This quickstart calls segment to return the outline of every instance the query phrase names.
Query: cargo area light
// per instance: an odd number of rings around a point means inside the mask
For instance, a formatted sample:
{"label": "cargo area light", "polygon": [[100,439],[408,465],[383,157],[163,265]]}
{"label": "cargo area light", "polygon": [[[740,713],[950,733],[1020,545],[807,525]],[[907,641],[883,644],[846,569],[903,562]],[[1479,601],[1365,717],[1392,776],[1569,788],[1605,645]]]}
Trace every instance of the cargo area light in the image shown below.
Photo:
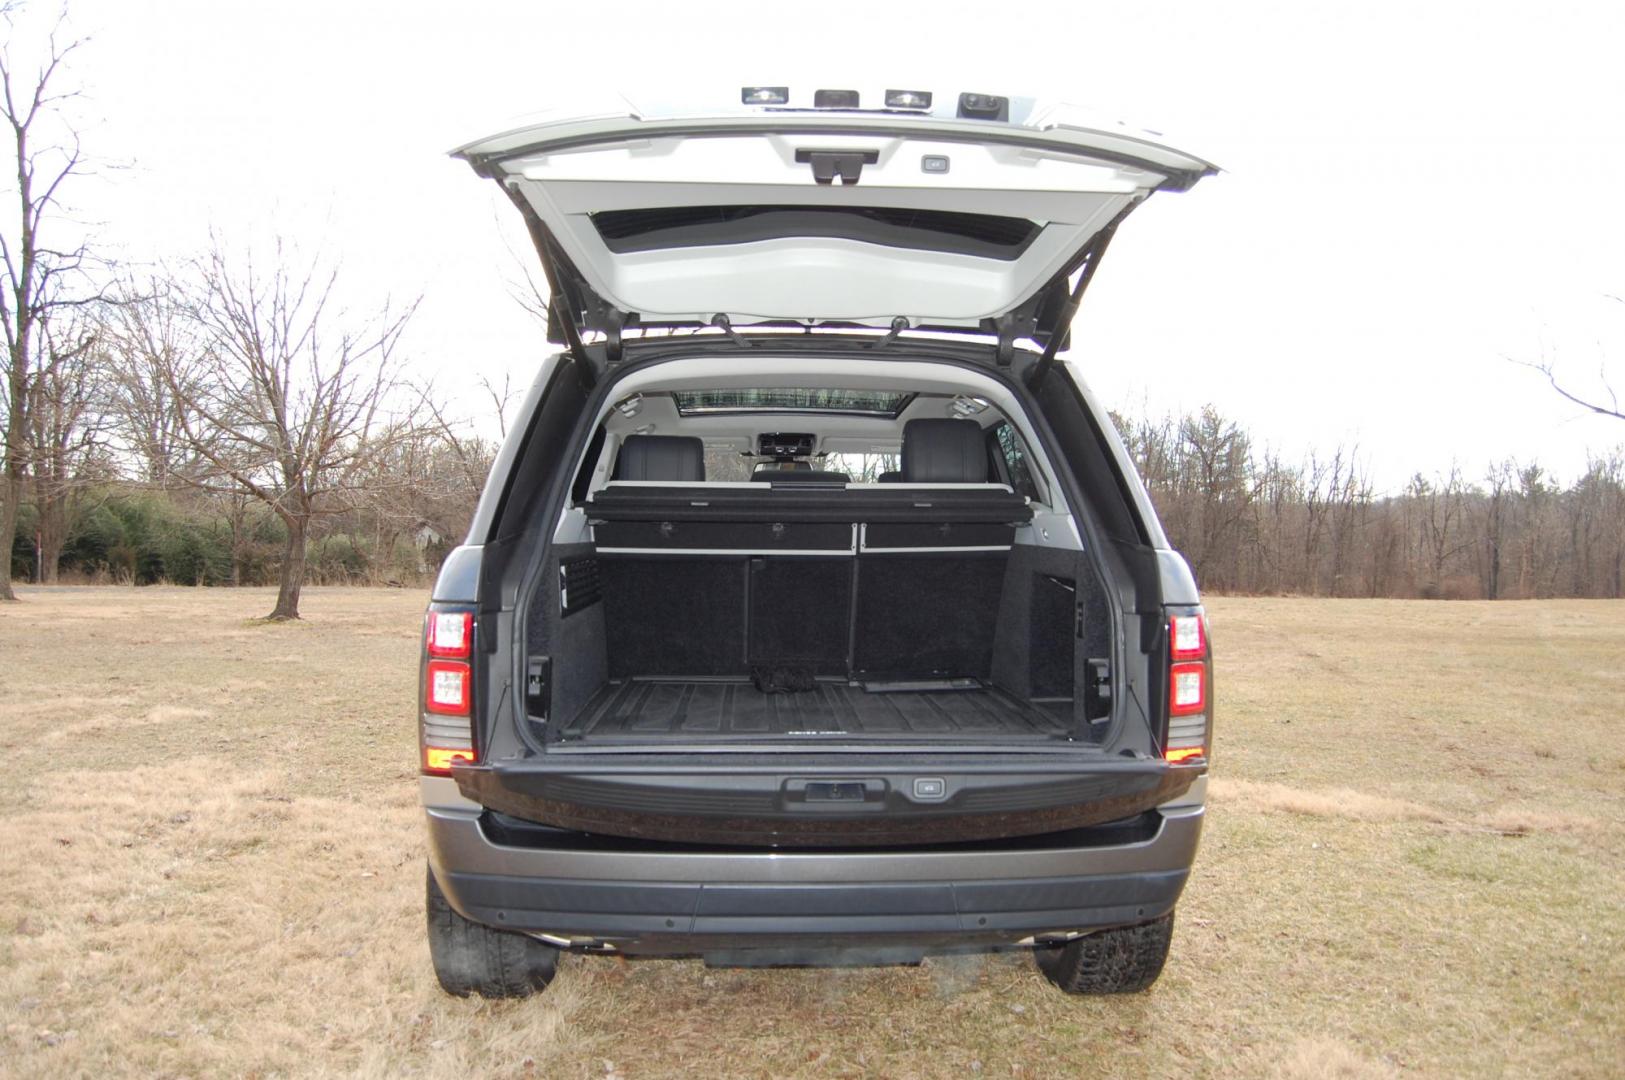
{"label": "cargo area light", "polygon": [[909,109],[926,110],[931,107],[933,96],[931,92],[924,91],[887,89],[885,93],[885,107],[892,109]]}

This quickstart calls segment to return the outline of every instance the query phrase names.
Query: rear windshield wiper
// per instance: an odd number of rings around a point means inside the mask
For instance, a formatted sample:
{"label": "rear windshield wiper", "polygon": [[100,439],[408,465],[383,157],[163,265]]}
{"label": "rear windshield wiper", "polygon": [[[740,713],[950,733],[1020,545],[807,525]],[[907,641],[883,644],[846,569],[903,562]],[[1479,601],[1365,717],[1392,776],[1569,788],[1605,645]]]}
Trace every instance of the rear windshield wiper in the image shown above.
{"label": "rear windshield wiper", "polygon": [[730,317],[724,313],[716,313],[711,320],[711,324],[721,330],[737,345],[742,348],[752,348],[752,343],[732,327]]}
{"label": "rear windshield wiper", "polygon": [[907,318],[902,316],[896,316],[891,322],[889,331],[886,336],[871,344],[868,348],[875,349],[883,348],[895,341],[903,331],[909,329],[910,324]]}

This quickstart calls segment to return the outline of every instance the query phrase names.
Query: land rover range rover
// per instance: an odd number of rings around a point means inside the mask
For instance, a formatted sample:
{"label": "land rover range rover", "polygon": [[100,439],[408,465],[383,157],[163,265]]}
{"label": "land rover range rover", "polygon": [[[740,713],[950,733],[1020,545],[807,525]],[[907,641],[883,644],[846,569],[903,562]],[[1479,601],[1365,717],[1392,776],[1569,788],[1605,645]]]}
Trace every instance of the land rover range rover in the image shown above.
{"label": "land rover range rover", "polygon": [[1031,948],[1046,977],[1071,993],[1148,988],[1161,971],[1202,822],[1213,701],[1209,639],[1193,576],[1169,544],[1107,415],[1063,356],[1071,320],[1120,223],[1153,193],[1184,191],[1215,169],[1153,136],[1017,97],[888,90],[792,93],[782,87],[747,87],[737,107],[696,112],[635,109],[531,124],[465,145],[455,153],[502,189],[530,231],[551,295],[547,330],[560,350],[543,361],[492,471],[467,540],[445,560],[426,618],[420,677],[421,793],[429,828],[428,930],[435,970],[448,992],[516,997],[547,985],[560,950],[701,956],[714,963],[910,962],[941,950]]}

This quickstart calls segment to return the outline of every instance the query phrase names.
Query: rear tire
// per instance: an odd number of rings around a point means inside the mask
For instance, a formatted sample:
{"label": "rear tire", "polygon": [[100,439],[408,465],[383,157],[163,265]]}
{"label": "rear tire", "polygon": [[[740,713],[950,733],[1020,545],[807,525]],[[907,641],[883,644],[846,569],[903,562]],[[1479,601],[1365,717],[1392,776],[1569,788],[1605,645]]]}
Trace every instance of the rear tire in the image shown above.
{"label": "rear tire", "polygon": [[1156,920],[1143,924],[1100,931],[1059,946],[1039,947],[1034,952],[1034,959],[1040,972],[1057,987],[1070,994],[1112,994],[1141,992],[1153,986],[1163,969],[1171,941],[1174,915],[1170,913]]}
{"label": "rear tire", "polygon": [[555,976],[559,949],[520,933],[496,930],[464,918],[451,907],[430,870],[426,870],[426,901],[427,927],[431,958],[439,983],[446,992],[463,998],[473,993],[485,998],[523,998],[545,988]]}

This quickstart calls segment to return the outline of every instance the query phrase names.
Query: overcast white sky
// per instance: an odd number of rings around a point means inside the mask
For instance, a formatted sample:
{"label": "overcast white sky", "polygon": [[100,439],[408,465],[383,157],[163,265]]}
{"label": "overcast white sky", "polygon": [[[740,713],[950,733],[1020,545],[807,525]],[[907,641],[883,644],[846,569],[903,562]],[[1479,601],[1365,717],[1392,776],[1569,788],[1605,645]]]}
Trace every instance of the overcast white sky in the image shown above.
{"label": "overcast white sky", "polygon": [[847,81],[1064,97],[1163,132],[1228,169],[1188,194],[1155,198],[1122,229],[1076,323],[1074,352],[1106,401],[1166,411],[1213,404],[1287,452],[1358,442],[1385,487],[1458,460],[1472,478],[1497,457],[1539,458],[1568,480],[1594,451],[1625,442],[1625,424],[1562,405],[1537,377],[1503,358],[1553,355],[1576,382],[1586,383],[1609,356],[1616,387],[1625,392],[1625,305],[1603,297],[1625,293],[1625,4],[1383,3],[854,3],[389,3],[72,0],[71,25],[92,37],[72,72],[89,94],[78,106],[88,152],[130,166],[80,186],[73,200],[126,260],[181,258],[205,245],[210,228],[237,243],[278,233],[341,258],[354,302],[423,294],[411,350],[449,392],[510,369],[523,382],[549,346],[507,292],[529,245],[509,205],[444,150],[524,113],[593,92],[708,92],[731,104],[745,83],[838,86]]}

